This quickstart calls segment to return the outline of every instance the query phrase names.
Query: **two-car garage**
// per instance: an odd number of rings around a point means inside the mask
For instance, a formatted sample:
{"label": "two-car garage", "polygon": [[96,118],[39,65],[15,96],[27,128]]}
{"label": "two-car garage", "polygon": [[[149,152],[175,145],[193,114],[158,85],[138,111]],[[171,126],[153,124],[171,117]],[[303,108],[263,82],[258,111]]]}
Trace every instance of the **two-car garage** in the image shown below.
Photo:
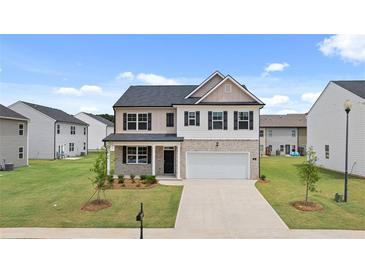
{"label": "two-car garage", "polygon": [[249,153],[241,152],[213,152],[205,151],[207,152],[188,151],[186,154],[186,177],[190,179],[249,179]]}

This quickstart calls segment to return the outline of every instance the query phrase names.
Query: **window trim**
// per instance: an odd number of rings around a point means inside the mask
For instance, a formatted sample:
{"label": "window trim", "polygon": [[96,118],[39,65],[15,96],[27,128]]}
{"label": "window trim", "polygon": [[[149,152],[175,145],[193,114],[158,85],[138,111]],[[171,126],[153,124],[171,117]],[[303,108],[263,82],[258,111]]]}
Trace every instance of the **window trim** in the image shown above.
{"label": "window trim", "polygon": [[[74,152],[75,150],[75,143],[70,142],[69,145],[69,152]],[[71,149],[72,146],[72,151]]]}
{"label": "window trim", "polygon": [[[224,128],[224,111],[212,111],[212,130],[223,130]],[[221,119],[219,120],[215,120],[214,117],[214,113],[221,113]],[[221,128],[214,128],[214,122],[221,122]]]}
{"label": "window trim", "polygon": [[70,129],[70,134],[72,135],[76,135],[76,126],[72,126],[71,124]]}
{"label": "window trim", "polygon": [[[24,127],[25,129],[24,124],[26,123],[18,123],[18,135],[20,136],[24,136]],[[20,129],[20,126],[22,126],[22,129]],[[19,133],[22,132],[21,134]]]}
{"label": "window trim", "polygon": [[[196,112],[194,111],[188,111],[188,126],[196,126]],[[190,116],[192,113],[194,117],[192,119]],[[190,121],[193,121],[193,124],[190,124]]]}
{"label": "window trim", "polygon": [[[126,146],[126,164],[133,165],[138,164],[136,165],[141,165],[148,164],[148,146]],[[136,162],[130,163],[129,160],[129,155],[135,156],[136,158]],[[136,153],[134,154],[129,153],[128,149],[130,148],[136,148]],[[146,162],[140,162],[139,160],[140,156],[145,156],[146,158]],[[140,154],[139,151],[140,148],[144,148],[146,149],[146,153],[144,154]]]}
{"label": "window trim", "polygon": [[[224,93],[232,93],[232,84],[230,83],[226,83],[224,86]],[[226,88],[229,87],[229,89]]]}
{"label": "window trim", "polygon": [[[237,118],[237,125],[239,130],[249,130],[250,126],[249,111],[238,111]],[[247,120],[243,119],[240,119],[240,113],[247,113]],[[247,122],[247,128],[240,128],[240,122]]]}
{"label": "window trim", "polygon": [[[24,159],[24,146],[20,146],[19,148],[18,146],[18,159]],[[20,152],[20,149],[22,149],[22,152]],[[22,157],[19,156],[22,155]]]}
{"label": "window trim", "polygon": [[296,130],[294,129],[291,130],[291,135],[292,137],[296,137]]}

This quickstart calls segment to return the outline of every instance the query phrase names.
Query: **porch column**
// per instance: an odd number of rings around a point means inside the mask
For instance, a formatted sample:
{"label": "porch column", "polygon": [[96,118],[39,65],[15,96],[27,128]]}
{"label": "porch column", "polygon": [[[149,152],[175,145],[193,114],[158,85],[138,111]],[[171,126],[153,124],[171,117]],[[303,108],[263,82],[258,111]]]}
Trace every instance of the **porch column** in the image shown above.
{"label": "porch column", "polygon": [[110,144],[108,143],[107,142],[105,146],[106,148],[106,154],[107,160],[106,164],[107,174],[109,177],[110,173]]}
{"label": "porch column", "polygon": [[181,179],[180,172],[180,160],[181,162],[180,155],[181,146],[179,143],[177,146],[177,157],[176,162],[177,160],[176,167],[176,177],[177,179]]}
{"label": "porch column", "polygon": [[154,145],[152,145],[152,152],[151,157],[152,171],[152,175],[154,176],[156,175],[155,160],[155,152],[156,146]]}

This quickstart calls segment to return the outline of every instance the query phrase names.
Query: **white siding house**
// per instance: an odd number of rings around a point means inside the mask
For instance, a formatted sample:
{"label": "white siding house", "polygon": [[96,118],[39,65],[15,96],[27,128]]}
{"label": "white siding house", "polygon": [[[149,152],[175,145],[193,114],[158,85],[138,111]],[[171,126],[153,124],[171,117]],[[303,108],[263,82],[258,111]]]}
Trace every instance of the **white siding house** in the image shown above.
{"label": "white siding house", "polygon": [[31,122],[29,125],[29,159],[54,159],[62,157],[68,157],[79,156],[87,153],[88,124],[68,114],[61,110],[22,101],[19,101],[9,106],[9,108],[29,118]]}
{"label": "white siding house", "polygon": [[349,158],[348,167],[349,173],[365,177],[365,81],[332,81],[327,86],[322,93],[309,112],[307,117],[308,129],[308,147],[313,147],[317,154],[318,160],[318,165],[335,171],[344,172],[345,166],[346,113],[344,109],[344,102],[349,99],[352,103],[352,108],[349,114]]}
{"label": "white siding house", "polygon": [[104,147],[104,143],[102,140],[109,135],[113,133],[114,133],[114,123],[113,123],[108,120],[96,115],[90,113],[80,112],[79,114],[73,115],[80,120],[83,121],[89,125],[88,132],[88,149],[91,150],[95,150],[100,149]]}

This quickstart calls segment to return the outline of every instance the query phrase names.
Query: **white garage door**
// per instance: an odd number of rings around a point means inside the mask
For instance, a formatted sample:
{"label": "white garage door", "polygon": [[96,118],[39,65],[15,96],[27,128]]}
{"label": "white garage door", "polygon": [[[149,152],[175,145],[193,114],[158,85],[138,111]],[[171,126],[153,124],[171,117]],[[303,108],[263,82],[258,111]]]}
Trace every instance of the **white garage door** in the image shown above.
{"label": "white garage door", "polygon": [[209,178],[214,178],[218,179],[222,178],[235,179],[248,179],[248,153],[234,153],[202,152],[187,152],[187,178],[202,178],[200,179]]}

